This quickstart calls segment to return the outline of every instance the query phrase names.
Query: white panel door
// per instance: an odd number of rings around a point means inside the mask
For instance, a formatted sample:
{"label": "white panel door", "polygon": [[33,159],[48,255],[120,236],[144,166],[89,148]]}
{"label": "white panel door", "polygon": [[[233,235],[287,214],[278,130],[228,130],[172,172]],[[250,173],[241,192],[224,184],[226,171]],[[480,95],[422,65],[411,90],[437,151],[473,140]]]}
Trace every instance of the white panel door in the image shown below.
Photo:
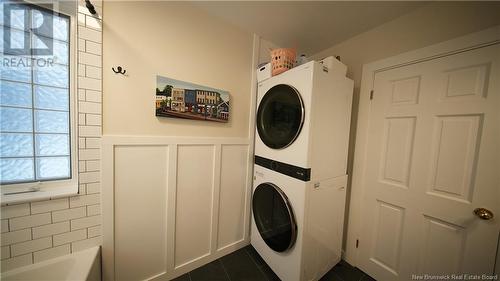
{"label": "white panel door", "polygon": [[500,45],[494,45],[482,48],[376,73],[374,83],[374,97],[371,101],[363,218],[363,230],[360,239],[360,262],[359,267],[378,280],[412,280],[412,275],[473,274],[493,274],[499,227],[498,217],[491,220],[482,220],[472,212],[475,208],[484,207],[500,217],[499,185],[500,180]]}

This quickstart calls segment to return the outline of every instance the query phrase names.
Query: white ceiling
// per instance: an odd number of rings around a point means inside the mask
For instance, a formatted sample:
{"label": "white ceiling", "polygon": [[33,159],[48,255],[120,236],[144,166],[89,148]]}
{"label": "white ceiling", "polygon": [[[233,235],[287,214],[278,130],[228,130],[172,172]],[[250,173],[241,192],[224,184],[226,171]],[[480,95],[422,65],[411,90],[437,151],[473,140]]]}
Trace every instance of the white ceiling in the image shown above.
{"label": "white ceiling", "polygon": [[263,38],[279,46],[286,47],[295,47],[303,54],[312,55],[347,39],[398,17],[420,7],[429,2],[397,1],[380,2],[376,1],[342,1],[338,2],[332,1],[247,1],[243,2],[237,1],[225,1],[219,2],[203,1],[192,4],[243,29],[259,35]]}

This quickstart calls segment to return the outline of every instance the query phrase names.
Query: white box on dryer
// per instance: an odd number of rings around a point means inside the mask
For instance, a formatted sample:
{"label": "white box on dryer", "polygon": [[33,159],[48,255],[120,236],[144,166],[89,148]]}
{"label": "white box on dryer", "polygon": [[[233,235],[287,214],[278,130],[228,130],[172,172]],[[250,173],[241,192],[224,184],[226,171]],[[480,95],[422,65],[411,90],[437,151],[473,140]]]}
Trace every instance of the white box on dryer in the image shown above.
{"label": "white box on dryer", "polygon": [[329,72],[334,74],[335,75],[345,76],[347,72],[347,66],[333,56],[329,56],[329,57],[324,58],[319,61],[323,66],[327,68]]}
{"label": "white box on dryer", "polygon": [[257,82],[260,82],[269,78],[272,76],[271,71],[271,63],[268,63],[260,67],[256,70],[257,72]]}

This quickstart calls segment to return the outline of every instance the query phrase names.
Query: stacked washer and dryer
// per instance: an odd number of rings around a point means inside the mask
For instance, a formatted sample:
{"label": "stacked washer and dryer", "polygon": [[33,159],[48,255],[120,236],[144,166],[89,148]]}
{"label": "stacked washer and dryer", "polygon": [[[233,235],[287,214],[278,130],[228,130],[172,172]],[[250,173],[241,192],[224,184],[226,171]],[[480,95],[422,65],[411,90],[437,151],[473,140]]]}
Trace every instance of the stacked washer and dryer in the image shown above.
{"label": "stacked washer and dryer", "polygon": [[318,280],[336,264],[340,262],[343,232],[347,177],[346,171],[353,85],[353,81],[345,77],[345,72],[335,70],[315,61],[311,61],[263,81],[258,84],[258,105],[256,125],[254,180],[252,198],[251,244],[276,274],[284,281]]}

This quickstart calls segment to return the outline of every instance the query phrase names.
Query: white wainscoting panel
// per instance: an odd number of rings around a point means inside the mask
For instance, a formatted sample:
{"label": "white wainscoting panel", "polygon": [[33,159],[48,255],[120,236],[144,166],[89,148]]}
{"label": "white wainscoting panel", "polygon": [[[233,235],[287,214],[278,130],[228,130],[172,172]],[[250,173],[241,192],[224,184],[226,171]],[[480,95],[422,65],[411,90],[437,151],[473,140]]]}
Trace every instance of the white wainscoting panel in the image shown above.
{"label": "white wainscoting panel", "polygon": [[[217,249],[220,250],[235,243],[242,241],[245,237],[244,229],[245,217],[245,210],[249,209],[246,198],[247,190],[246,180],[247,176],[246,171],[238,168],[245,165],[248,161],[249,154],[247,145],[222,145],[221,168],[221,179],[219,200],[218,229]],[[240,207],[245,205],[245,209]]]}
{"label": "white wainscoting panel", "polygon": [[114,189],[115,211],[115,233],[114,237],[115,247],[116,280],[144,280],[150,277],[166,272],[166,212],[167,196],[166,198],[168,146],[117,146],[115,150]]}
{"label": "white wainscoting panel", "polygon": [[179,145],[177,159],[177,180],[175,228],[175,268],[179,267],[194,260],[201,258],[210,254],[213,199],[214,159],[214,145]]}
{"label": "white wainscoting panel", "polygon": [[103,262],[104,280],[169,280],[249,244],[251,179],[253,163],[250,140],[246,138],[154,137],[104,136],[103,141]]}

